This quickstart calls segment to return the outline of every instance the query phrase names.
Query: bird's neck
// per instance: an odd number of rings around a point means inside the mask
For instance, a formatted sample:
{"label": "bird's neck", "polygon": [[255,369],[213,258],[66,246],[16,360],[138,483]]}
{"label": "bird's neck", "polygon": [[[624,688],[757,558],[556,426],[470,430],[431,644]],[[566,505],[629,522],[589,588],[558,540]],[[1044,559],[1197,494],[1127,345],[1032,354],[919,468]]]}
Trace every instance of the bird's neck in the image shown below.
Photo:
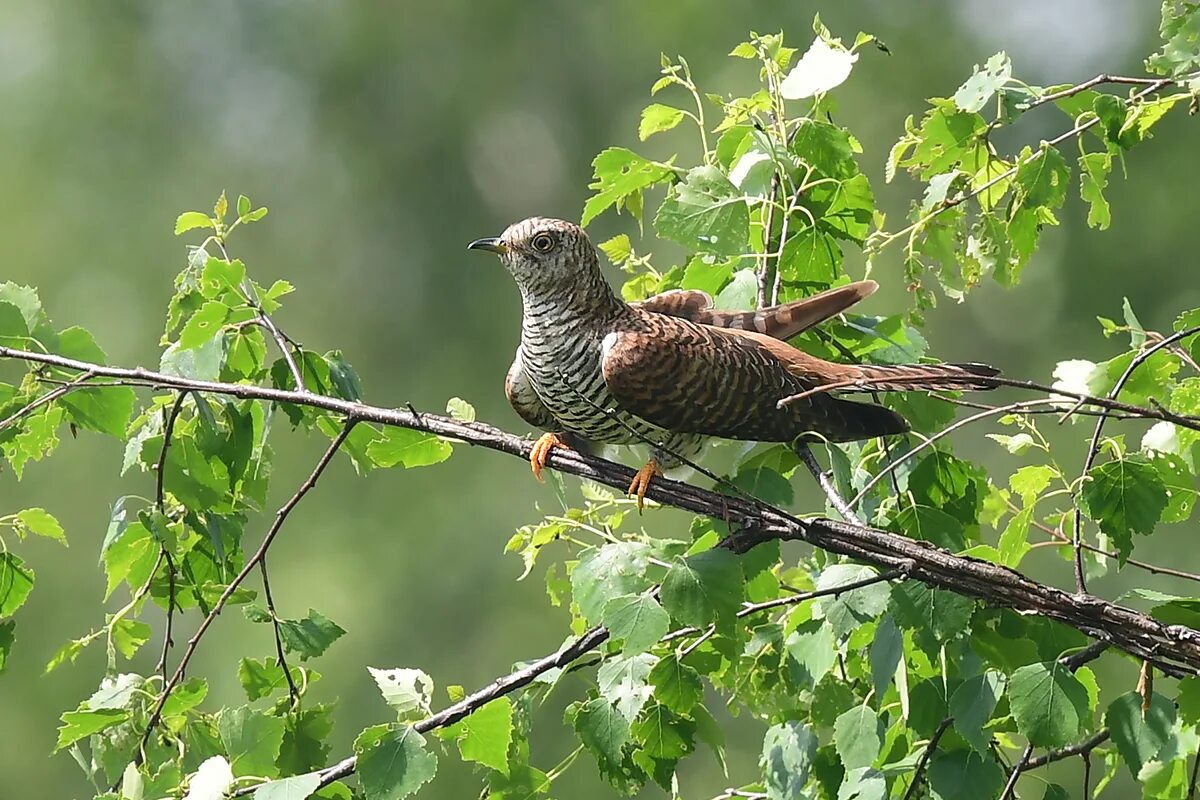
{"label": "bird's neck", "polygon": [[628,307],[613,291],[598,268],[593,270],[581,270],[573,275],[571,281],[531,279],[520,283],[526,327],[532,322],[535,326],[544,322],[553,325],[590,322],[610,319],[628,311]]}

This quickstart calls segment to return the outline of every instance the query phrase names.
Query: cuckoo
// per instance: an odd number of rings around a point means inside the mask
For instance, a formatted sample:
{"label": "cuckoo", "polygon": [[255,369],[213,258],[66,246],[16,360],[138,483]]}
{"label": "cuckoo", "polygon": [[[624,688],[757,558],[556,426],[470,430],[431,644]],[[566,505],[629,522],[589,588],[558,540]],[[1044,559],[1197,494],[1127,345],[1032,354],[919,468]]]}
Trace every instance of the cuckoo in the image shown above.
{"label": "cuckoo", "polygon": [[[651,458],[636,474],[628,490],[641,504],[652,478],[698,454],[708,437],[769,442],[827,441],[846,442],[906,432],[910,427],[900,415],[880,405],[843,399],[833,394],[843,392],[992,389],[997,369],[979,364],[858,365],[828,362],[787,344],[785,340],[840,313],[877,290],[870,279],[837,287],[815,296],[753,312],[720,312],[704,291],[674,290],[637,303],[625,303],[603,278],[597,251],[582,228],[567,221],[535,217],[510,225],[501,236],[475,240],[467,247],[496,253],[519,286],[523,307],[521,339],[504,385],[508,399],[522,419],[545,432],[531,449],[530,464],[539,481],[551,449],[579,440],[605,444],[651,444]],[[798,395],[804,396],[786,405],[778,401]]]}

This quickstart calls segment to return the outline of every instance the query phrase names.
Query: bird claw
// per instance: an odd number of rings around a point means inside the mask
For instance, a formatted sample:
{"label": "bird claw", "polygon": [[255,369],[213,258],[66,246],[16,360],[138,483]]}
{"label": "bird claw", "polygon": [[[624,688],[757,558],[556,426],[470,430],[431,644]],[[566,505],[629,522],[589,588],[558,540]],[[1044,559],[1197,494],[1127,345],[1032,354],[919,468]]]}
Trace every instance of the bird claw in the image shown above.
{"label": "bird claw", "polygon": [[529,458],[532,472],[539,482],[545,482],[541,472],[546,466],[550,451],[555,447],[570,449],[560,435],[556,433],[543,433],[535,442],[532,447]]}
{"label": "bird claw", "polygon": [[637,507],[640,514],[643,509],[645,495],[654,477],[662,477],[663,473],[656,459],[651,458],[634,476],[627,491],[628,494],[637,498]]}

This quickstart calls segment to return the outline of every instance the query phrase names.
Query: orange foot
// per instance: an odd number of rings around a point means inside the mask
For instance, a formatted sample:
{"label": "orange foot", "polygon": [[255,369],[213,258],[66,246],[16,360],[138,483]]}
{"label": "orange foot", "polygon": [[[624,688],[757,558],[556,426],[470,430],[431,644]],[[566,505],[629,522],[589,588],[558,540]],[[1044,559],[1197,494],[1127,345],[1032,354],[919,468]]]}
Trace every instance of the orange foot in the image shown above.
{"label": "orange foot", "polygon": [[642,511],[646,492],[653,478],[657,476],[664,476],[656,458],[650,458],[648,462],[636,473],[627,491],[629,495],[636,496],[639,513]]}
{"label": "orange foot", "polygon": [[533,445],[529,458],[533,475],[541,482],[545,482],[541,472],[546,465],[550,451],[555,447],[570,449],[563,438],[558,433],[543,433]]}

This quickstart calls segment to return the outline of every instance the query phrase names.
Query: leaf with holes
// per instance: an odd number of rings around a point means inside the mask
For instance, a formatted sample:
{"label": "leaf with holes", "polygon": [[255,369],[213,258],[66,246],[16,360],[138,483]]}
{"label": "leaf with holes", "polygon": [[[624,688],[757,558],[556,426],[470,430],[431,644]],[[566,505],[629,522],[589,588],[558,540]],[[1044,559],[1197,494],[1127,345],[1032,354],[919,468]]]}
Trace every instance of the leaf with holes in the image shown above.
{"label": "leaf with holes", "polygon": [[674,193],[663,202],[654,220],[654,226],[658,233],[691,249],[721,256],[732,256],[747,252],[749,235],[749,210],[742,193],[720,170],[712,166],[702,166],[691,170],[684,181],[676,186]]}

